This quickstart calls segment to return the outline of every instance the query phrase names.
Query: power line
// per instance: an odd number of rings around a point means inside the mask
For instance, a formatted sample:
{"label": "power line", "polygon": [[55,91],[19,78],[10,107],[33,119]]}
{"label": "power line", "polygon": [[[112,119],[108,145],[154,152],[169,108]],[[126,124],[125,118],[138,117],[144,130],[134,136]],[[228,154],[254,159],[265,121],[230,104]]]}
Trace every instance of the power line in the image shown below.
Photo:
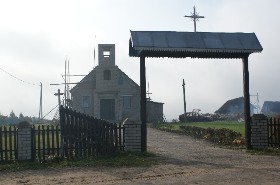
{"label": "power line", "polygon": [[57,104],[54,108],[49,111],[46,115],[42,117],[39,121],[43,120],[46,116],[47,116],[55,109],[60,105]]}
{"label": "power line", "polygon": [[2,68],[0,66],[0,70],[1,70],[10,76],[14,78],[19,81],[21,81],[23,83],[35,86],[40,86],[40,85],[29,82],[26,81],[19,78],[12,74],[8,72]]}

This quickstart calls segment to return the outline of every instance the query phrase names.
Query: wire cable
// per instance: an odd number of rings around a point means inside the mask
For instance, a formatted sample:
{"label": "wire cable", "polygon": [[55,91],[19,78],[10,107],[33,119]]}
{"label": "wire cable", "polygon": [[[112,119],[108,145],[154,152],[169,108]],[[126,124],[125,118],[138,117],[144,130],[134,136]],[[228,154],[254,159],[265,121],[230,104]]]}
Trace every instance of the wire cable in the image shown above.
{"label": "wire cable", "polygon": [[21,81],[23,83],[35,86],[40,86],[40,85],[29,82],[26,81],[19,78],[12,74],[8,72],[2,68],[0,66],[0,70],[1,70],[10,76],[14,78],[19,81]]}
{"label": "wire cable", "polygon": [[55,109],[58,107],[58,103],[54,108],[49,111],[44,117],[39,120],[40,122],[42,120],[48,115]]}

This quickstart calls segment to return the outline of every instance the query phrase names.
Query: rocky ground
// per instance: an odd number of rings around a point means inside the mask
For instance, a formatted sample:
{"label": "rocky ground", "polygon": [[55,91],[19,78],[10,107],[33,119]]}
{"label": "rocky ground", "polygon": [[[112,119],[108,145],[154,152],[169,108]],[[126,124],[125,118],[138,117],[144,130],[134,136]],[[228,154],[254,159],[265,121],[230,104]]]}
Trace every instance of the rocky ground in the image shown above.
{"label": "rocky ground", "polygon": [[160,155],[160,164],[151,167],[115,168],[104,167],[100,168],[70,168],[33,171],[34,170],[0,174],[0,184],[10,185],[17,184],[37,184],[41,185],[52,184],[71,184],[75,185],[86,184],[144,184],[150,185],[159,184],[208,184],[269,184],[280,184],[280,156],[274,156],[252,155],[240,150],[225,149],[216,147],[209,143],[202,140],[197,140],[190,137],[156,130],[148,128],[148,150]]}

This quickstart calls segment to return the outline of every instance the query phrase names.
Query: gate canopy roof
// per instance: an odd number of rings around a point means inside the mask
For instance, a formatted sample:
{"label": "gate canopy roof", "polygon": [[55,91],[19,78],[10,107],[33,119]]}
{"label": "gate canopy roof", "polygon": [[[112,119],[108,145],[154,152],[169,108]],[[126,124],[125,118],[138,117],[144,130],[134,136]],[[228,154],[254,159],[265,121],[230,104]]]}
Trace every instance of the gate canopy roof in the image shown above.
{"label": "gate canopy roof", "polygon": [[250,55],[252,53],[261,52],[263,49],[255,34],[256,33],[230,33],[208,32],[186,32],[164,31],[131,31],[131,35],[129,45],[129,56],[138,57],[142,56],[149,57],[160,57],[183,58],[189,57],[196,58],[243,58]]}

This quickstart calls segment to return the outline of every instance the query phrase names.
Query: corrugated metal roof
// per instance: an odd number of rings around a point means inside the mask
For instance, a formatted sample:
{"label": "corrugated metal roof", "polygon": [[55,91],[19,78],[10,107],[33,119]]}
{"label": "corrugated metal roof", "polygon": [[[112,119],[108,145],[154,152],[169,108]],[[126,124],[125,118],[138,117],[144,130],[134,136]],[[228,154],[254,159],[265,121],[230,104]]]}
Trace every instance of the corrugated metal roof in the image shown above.
{"label": "corrugated metal roof", "polygon": [[256,36],[255,33],[227,33],[205,32],[186,32],[164,31],[131,31],[130,46],[130,51],[129,55],[132,56],[139,57],[142,53],[147,57],[187,57],[210,58],[242,58],[243,55],[248,55],[255,52],[261,52],[263,49]]}

